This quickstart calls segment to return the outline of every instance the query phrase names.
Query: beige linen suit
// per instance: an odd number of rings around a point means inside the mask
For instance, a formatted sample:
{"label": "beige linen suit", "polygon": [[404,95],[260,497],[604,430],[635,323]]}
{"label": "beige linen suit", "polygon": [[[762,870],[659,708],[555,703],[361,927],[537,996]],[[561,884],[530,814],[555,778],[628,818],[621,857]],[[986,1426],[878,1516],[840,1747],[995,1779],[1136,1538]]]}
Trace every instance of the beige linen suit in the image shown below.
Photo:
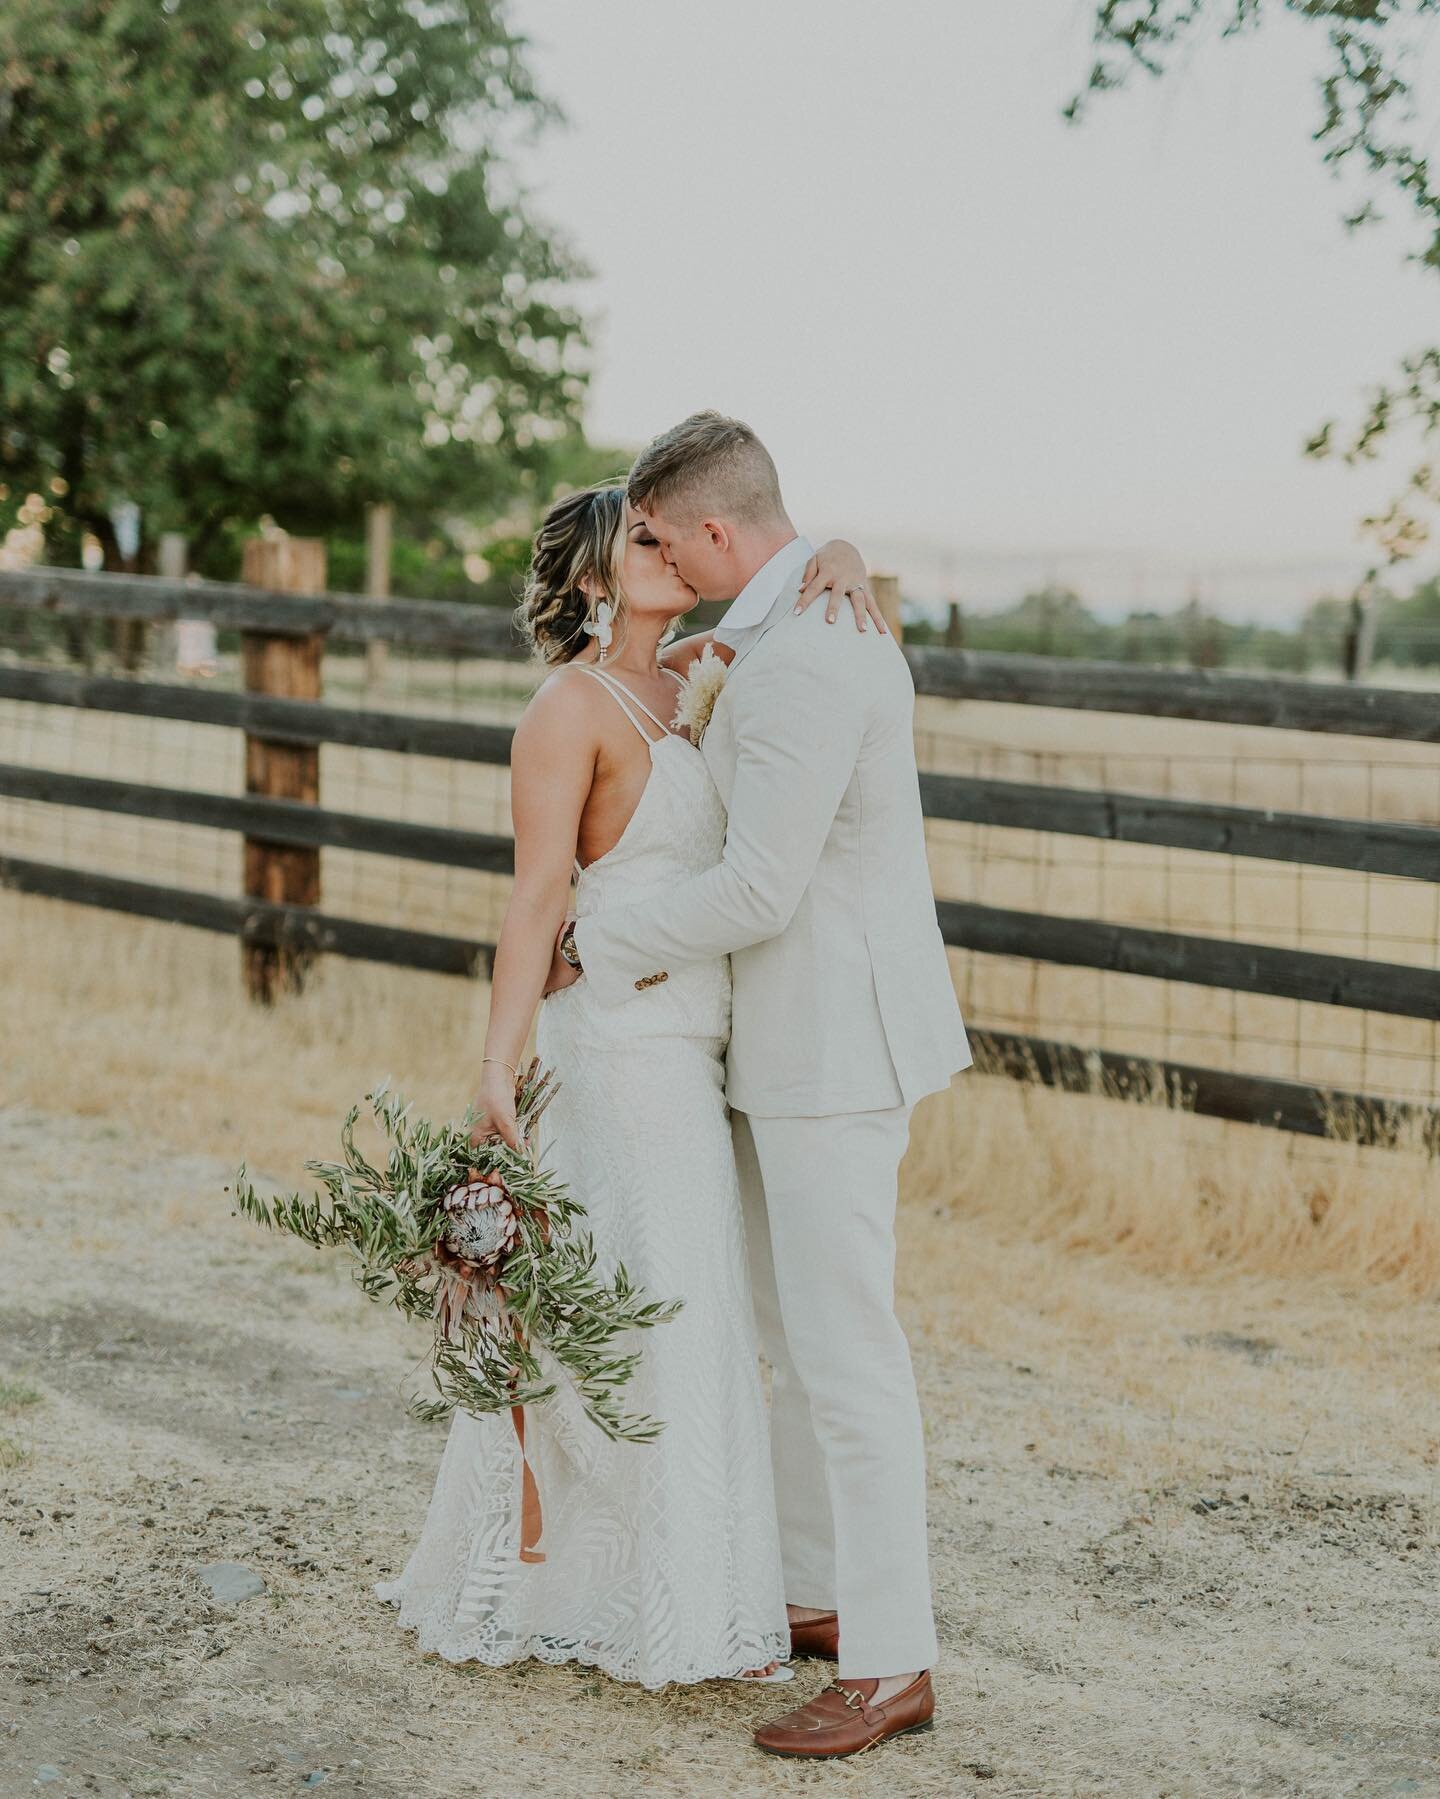
{"label": "beige linen suit", "polygon": [[757,573],[720,628],[737,652],[701,747],[729,813],[723,861],[701,875],[574,927],[586,979],[607,1003],[645,1006],[675,968],[729,954],[735,983],[727,1076],[762,1345],[775,1371],[771,1430],[787,1587],[791,1603],[839,1609],[842,1677],[866,1677],[926,1668],[936,1659],[925,1544],[923,1441],[907,1345],[893,1312],[895,1191],[913,1105],[972,1061],[933,907],[913,744],[913,681],[893,638],[857,630],[848,609],[830,626],[820,605],[793,612],[810,544],[797,537]]}

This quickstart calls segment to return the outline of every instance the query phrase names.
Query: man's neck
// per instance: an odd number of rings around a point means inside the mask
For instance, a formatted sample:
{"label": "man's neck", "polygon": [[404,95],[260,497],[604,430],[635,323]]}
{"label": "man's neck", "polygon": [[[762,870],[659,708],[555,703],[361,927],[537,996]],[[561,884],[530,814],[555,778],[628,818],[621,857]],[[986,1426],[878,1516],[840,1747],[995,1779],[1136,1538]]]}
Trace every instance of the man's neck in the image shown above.
{"label": "man's neck", "polygon": [[777,552],[796,539],[799,534],[786,517],[769,527],[763,528],[737,546],[736,595],[741,591]]}

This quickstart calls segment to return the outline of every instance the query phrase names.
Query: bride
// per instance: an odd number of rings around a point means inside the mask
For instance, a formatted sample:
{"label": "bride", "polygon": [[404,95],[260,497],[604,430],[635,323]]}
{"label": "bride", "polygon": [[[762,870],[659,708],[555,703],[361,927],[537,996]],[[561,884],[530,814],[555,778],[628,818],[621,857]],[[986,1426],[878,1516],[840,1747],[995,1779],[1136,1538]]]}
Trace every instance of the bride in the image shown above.
{"label": "bride", "polygon": [[[400,1578],[377,1588],[428,1653],[496,1665],[527,1659],[581,1662],[649,1688],[715,1678],[786,1679],[790,1647],[764,1411],[724,1080],[730,1004],[729,965],[724,959],[678,969],[655,1004],[641,1008],[600,1005],[583,979],[544,1002],[537,1053],[559,1076],[561,1090],[542,1120],[541,1156],[584,1206],[603,1267],[622,1262],[649,1298],[684,1301],[679,1317],[645,1334],[626,1404],[665,1423],[654,1444],[613,1443],[558,1394],[529,1413],[523,1453],[509,1419],[455,1415],[421,1537]],[[671,726],[682,681],[712,640],[707,632],[665,646],[671,626],[697,603],[619,486],[599,486],[556,502],[538,531],[520,620],[551,673],[516,730],[511,766],[516,878],[496,954],[476,1131],[515,1143],[514,1080],[567,910],[583,916],[685,880],[720,861],[727,820],[699,750]],[[858,552],[840,542],[818,551],[801,605],[829,587],[831,617],[843,591],[861,620],[870,601]],[[544,1519],[539,1553],[520,1554],[524,1461],[531,1463]]]}

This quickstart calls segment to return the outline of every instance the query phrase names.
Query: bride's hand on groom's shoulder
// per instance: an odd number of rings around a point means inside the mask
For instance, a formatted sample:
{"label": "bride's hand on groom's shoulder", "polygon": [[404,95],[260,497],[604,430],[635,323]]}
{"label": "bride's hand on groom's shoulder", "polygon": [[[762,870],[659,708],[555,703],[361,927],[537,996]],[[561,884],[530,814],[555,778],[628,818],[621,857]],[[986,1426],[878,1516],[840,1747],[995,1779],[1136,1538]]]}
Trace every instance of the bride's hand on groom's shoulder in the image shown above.
{"label": "bride's hand on groom's shoulder", "polygon": [[887,630],[882,613],[869,588],[866,566],[857,548],[845,540],[830,540],[815,552],[806,565],[802,587],[795,610],[802,613],[823,594],[827,594],[826,617],[831,624],[836,621],[842,600],[849,600],[858,630],[864,632],[870,619],[882,635]]}

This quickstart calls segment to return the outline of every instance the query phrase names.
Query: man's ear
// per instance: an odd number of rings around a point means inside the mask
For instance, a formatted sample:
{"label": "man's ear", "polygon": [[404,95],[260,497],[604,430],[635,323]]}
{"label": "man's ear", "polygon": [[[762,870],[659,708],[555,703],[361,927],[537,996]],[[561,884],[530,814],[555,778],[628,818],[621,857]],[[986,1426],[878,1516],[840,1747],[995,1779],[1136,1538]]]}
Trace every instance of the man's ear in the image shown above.
{"label": "man's ear", "polygon": [[732,548],[733,535],[724,521],[713,519],[704,519],[701,524],[701,530],[707,535],[717,552],[726,553]]}

